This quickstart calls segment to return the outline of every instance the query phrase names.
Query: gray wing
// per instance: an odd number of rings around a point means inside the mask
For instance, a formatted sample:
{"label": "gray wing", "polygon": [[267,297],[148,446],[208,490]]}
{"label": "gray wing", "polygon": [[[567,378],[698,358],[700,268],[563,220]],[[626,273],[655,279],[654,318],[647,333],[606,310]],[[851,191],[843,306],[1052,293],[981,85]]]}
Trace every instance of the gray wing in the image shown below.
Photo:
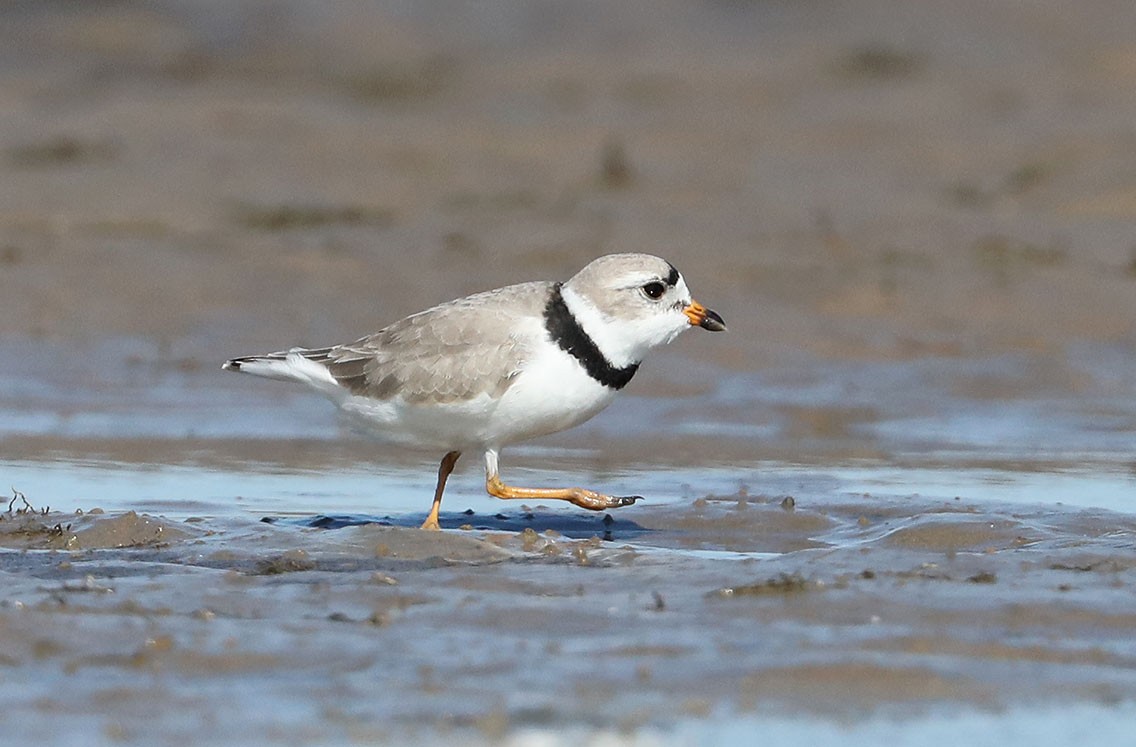
{"label": "gray wing", "polygon": [[384,400],[399,396],[412,403],[439,403],[465,401],[484,393],[499,398],[519,373],[536,340],[531,333],[532,323],[540,324],[553,283],[539,282],[510,286],[445,303],[399,321],[374,334],[349,344],[304,352],[305,357],[324,363],[337,382],[354,393]]}

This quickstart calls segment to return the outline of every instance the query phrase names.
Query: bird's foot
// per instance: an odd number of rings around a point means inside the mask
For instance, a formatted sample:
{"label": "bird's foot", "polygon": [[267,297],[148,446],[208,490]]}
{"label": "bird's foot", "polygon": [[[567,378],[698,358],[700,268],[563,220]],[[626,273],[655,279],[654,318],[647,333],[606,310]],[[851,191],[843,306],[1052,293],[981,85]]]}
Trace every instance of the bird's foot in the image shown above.
{"label": "bird's foot", "polygon": [[610,496],[583,489],[573,489],[573,494],[566,499],[578,506],[591,510],[598,511],[629,506],[642,499],[642,496]]}
{"label": "bird's foot", "polygon": [[496,474],[487,478],[486,488],[489,494],[499,498],[508,499],[553,500],[564,500],[582,508],[595,511],[601,511],[633,505],[642,496],[610,496],[582,488],[525,488],[505,485]]}

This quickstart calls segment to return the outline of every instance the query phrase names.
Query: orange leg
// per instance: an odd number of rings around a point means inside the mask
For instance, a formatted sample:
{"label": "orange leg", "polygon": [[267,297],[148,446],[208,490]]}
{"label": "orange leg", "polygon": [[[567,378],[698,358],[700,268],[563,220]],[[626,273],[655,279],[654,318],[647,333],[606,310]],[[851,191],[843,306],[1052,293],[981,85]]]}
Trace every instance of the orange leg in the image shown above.
{"label": "orange leg", "polygon": [[609,496],[582,488],[524,488],[507,485],[502,482],[498,473],[497,456],[496,451],[486,451],[486,490],[492,496],[503,499],[564,500],[586,509],[597,511],[633,505],[642,496]]}
{"label": "orange leg", "polygon": [[525,488],[505,485],[498,476],[487,478],[486,487],[488,494],[503,499],[565,500],[586,509],[598,511],[632,505],[642,496],[609,496],[582,488]]}
{"label": "orange leg", "polygon": [[439,468],[436,489],[432,507],[421,528],[431,530],[440,530],[440,525],[438,520],[440,509],[441,501],[447,479],[453,470],[458,459],[461,455],[461,451],[451,451],[446,454],[441,461]]}

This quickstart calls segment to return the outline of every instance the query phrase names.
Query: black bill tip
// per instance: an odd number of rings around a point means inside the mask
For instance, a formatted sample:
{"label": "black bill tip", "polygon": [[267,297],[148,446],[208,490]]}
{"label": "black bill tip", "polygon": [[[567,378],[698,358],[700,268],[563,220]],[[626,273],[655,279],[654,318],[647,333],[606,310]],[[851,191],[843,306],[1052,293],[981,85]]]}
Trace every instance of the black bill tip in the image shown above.
{"label": "black bill tip", "polygon": [[727,328],[721,316],[712,310],[706,309],[704,313],[703,317],[700,321],[698,326],[706,330],[714,332],[722,331],[726,331]]}

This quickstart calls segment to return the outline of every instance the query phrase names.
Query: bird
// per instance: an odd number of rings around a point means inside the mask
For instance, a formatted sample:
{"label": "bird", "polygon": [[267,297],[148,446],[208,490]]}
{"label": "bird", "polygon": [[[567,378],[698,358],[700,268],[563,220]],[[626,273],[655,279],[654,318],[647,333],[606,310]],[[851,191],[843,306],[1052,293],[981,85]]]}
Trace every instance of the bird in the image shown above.
{"label": "bird", "polygon": [[635,504],[642,496],[613,496],[582,488],[526,488],[506,484],[500,477],[499,454],[504,446],[571,428],[597,415],[631,381],[648,351],[669,343],[690,326],[710,331],[726,331],[723,317],[693,299],[682,275],[669,261],[644,253],[619,253],[597,257],[564,282],[538,281],[505,286],[443,303],[407,317],[353,342],[320,348],[295,347],[285,351],[231,358],[221,368],[267,378],[302,383],[330,398],[344,415],[387,441],[442,451],[432,505],[421,529],[440,530],[439,515],[446,482],[463,452],[476,450],[483,453],[487,493],[501,499],[562,500],[596,512]]}

